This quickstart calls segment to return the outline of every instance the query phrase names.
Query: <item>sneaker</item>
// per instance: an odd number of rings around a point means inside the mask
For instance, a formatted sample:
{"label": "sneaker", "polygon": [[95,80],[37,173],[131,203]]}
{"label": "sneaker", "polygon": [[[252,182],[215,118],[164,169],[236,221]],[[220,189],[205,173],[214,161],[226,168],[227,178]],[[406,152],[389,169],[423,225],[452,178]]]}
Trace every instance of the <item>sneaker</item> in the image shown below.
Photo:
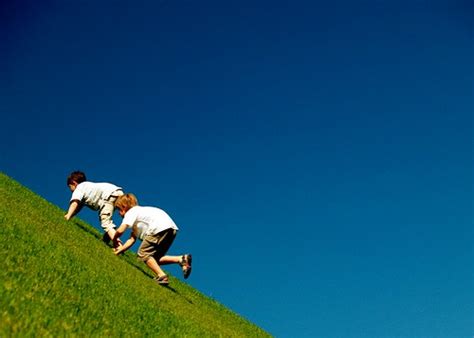
{"label": "sneaker", "polygon": [[102,241],[107,244],[109,244],[111,240],[110,236],[106,233],[104,233],[102,237]]}
{"label": "sneaker", "polygon": [[184,256],[183,254],[180,264],[181,268],[182,266],[183,276],[186,280],[187,279],[191,273],[192,269],[192,265],[191,267],[192,261],[192,255],[190,254],[185,254]]}
{"label": "sneaker", "polygon": [[163,285],[168,285],[169,283],[169,279],[167,275],[164,275],[160,277],[155,277],[154,279],[158,284]]}

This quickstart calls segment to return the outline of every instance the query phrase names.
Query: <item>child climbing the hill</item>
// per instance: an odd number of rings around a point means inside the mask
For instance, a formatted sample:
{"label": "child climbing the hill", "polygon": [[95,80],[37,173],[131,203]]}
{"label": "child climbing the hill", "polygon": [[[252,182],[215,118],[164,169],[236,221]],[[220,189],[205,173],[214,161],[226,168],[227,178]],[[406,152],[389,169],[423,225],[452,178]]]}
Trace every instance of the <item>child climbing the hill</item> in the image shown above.
{"label": "child climbing the hill", "polygon": [[[123,195],[122,188],[110,183],[96,183],[87,181],[85,173],[78,171],[74,171],[67,177],[67,184],[72,193],[72,195],[67,213],[64,217],[68,220],[75,216],[81,209],[85,205],[93,210],[98,210],[101,226],[105,232],[103,239],[105,243],[114,238],[115,232],[115,226],[112,219],[114,211],[114,203],[119,196]],[[117,246],[119,242],[115,241],[113,245]]]}
{"label": "child climbing the hill", "polygon": [[139,206],[135,195],[128,193],[117,198],[115,205],[123,219],[122,223],[115,233],[114,242],[129,228],[132,229],[130,238],[122,245],[120,244],[114,249],[114,253],[118,255],[129,249],[135,242],[138,237],[142,242],[138,250],[138,258],[144,262],[156,275],[155,280],[159,285],[166,285],[170,282],[165,272],[161,269],[160,265],[173,264],[178,264],[181,266],[184,278],[187,279],[191,272],[192,257],[190,253],[179,256],[170,256],[166,255],[177,234],[178,228],[174,222],[166,212],[156,207],[143,206]]}

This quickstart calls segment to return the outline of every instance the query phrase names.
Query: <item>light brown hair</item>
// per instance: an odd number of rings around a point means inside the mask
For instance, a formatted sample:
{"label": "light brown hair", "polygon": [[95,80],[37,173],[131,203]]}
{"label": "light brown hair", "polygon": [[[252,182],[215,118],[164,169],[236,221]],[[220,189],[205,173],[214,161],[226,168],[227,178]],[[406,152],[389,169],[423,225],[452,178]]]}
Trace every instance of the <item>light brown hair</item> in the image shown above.
{"label": "light brown hair", "polygon": [[127,193],[127,194],[122,195],[117,198],[114,204],[117,209],[122,209],[126,211],[127,211],[133,207],[138,205],[138,201],[135,195],[131,193]]}

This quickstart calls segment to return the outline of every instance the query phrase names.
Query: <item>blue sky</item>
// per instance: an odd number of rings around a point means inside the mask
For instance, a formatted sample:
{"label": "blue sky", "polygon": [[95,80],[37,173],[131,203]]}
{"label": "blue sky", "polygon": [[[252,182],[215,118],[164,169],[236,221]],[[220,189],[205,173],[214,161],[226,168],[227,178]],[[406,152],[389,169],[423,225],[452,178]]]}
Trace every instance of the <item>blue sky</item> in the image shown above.
{"label": "blue sky", "polygon": [[[231,1],[78,1],[8,2],[0,4],[0,112],[2,116],[0,170],[65,210],[70,196],[64,179],[74,169],[84,170],[91,181],[110,181],[137,195],[142,205],[156,205],[168,211],[182,230],[169,253],[193,252],[195,269],[188,283],[275,335],[283,337],[471,337],[473,333],[473,121],[473,5],[466,1],[334,1]],[[97,226],[96,213],[85,209],[79,216]]]}

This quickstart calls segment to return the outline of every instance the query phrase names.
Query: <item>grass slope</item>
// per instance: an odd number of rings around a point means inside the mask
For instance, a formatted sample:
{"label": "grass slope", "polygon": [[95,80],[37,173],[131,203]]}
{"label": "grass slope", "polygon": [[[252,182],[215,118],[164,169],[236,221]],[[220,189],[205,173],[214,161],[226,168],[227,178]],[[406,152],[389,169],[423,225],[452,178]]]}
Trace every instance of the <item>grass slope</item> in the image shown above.
{"label": "grass slope", "polygon": [[11,336],[215,336],[269,336],[266,332],[175,278],[171,277],[169,288],[159,286],[154,283],[145,265],[137,261],[133,252],[119,258],[114,256],[110,249],[101,242],[99,232],[86,223],[77,219],[67,222],[63,218],[64,211],[51,204],[0,172],[0,337]]}

